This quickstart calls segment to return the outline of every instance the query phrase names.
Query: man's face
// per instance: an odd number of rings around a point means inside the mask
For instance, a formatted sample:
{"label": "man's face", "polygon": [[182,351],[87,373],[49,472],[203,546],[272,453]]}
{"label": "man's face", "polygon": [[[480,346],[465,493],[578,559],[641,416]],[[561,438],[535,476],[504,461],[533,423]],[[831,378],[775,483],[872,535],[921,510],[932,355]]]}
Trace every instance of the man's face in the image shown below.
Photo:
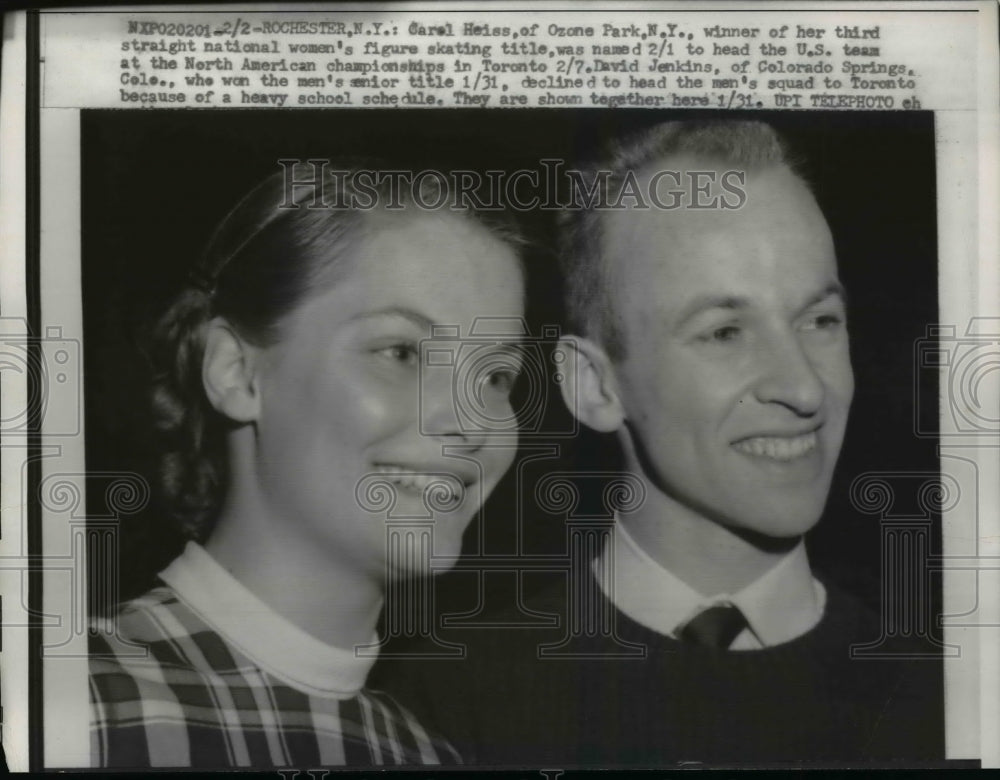
{"label": "man's face", "polygon": [[[671,511],[685,511],[729,527],[776,537],[798,536],[814,525],[822,513],[842,441],[853,391],[844,306],[830,231],[807,186],[783,166],[747,173],[745,206],[738,210],[628,210],[606,214],[603,250],[611,261],[615,300],[624,333],[627,356],[614,367],[627,420],[626,449]],[[687,165],[700,171],[713,168],[702,161],[673,159],[651,167],[645,173]]]}

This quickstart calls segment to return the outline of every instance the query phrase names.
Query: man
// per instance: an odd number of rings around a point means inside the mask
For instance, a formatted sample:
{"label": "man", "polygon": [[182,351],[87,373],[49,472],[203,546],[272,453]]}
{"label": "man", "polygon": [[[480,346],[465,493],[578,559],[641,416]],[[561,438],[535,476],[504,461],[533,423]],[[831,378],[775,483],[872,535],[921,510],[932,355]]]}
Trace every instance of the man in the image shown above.
{"label": "man", "polygon": [[626,765],[660,766],[677,761],[725,762],[923,760],[943,757],[940,664],[925,660],[852,659],[849,647],[880,637],[878,616],[811,570],[803,537],[822,515],[854,391],[845,306],[830,230],[809,188],[789,162],[781,138],[763,122],[661,124],[628,141],[592,171],[609,170],[599,202],[577,203],[566,214],[562,250],[570,330],[563,393],[572,413],[586,426],[618,437],[626,470],[642,482],[646,500],[618,518],[609,543],[591,566],[598,604],[584,605],[594,615],[610,614],[613,645],[641,653],[616,653],[600,630],[575,646],[576,659],[539,651],[564,632],[569,595],[561,587],[540,593],[528,606],[534,612],[562,615],[560,630],[468,633],[468,660],[444,664],[430,675],[409,671],[426,689],[408,700],[431,718],[469,760],[483,764]]}

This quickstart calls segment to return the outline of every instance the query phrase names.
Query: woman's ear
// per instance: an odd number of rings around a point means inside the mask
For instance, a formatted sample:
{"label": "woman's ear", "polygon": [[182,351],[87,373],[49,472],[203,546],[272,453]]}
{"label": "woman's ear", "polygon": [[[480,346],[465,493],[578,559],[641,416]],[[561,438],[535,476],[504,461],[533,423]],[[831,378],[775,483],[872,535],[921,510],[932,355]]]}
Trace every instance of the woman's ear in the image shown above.
{"label": "woman's ear", "polygon": [[259,349],[242,338],[225,319],[218,317],[208,322],[202,368],[202,378],[208,399],[217,411],[236,422],[244,423],[256,420],[260,412],[260,397],[258,377]]}
{"label": "woman's ear", "polygon": [[561,384],[562,395],[568,409],[580,422],[597,431],[607,433],[615,432],[621,427],[625,419],[625,414],[619,393],[613,365],[603,349],[588,339],[577,337],[563,337],[558,345],[565,355],[563,366],[565,377]]}

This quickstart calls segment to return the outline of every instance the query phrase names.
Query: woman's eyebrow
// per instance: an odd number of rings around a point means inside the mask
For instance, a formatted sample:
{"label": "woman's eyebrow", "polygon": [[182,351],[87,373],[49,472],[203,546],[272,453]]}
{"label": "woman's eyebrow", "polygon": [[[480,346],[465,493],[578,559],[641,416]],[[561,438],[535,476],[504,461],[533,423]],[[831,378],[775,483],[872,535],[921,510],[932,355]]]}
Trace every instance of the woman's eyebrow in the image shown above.
{"label": "woman's eyebrow", "polygon": [[491,350],[494,354],[502,354],[516,358],[519,362],[523,362],[525,358],[525,349],[522,341],[515,337],[511,337],[506,341],[498,340],[496,344],[490,346]]}
{"label": "woman's eyebrow", "polygon": [[407,307],[391,306],[379,309],[366,311],[357,314],[349,318],[348,321],[355,321],[380,317],[399,317],[410,321],[423,329],[429,330],[434,323],[432,319],[418,311]]}

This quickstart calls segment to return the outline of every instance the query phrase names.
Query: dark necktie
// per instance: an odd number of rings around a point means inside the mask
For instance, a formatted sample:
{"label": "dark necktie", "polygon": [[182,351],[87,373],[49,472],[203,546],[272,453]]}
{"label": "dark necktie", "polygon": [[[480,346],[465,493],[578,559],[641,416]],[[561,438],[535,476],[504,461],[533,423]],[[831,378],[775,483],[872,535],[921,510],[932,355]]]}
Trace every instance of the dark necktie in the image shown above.
{"label": "dark necktie", "polygon": [[734,605],[727,604],[714,606],[706,609],[697,615],[684,626],[679,633],[679,638],[683,641],[705,647],[727,650],[735,639],[748,625],[743,613]]}

